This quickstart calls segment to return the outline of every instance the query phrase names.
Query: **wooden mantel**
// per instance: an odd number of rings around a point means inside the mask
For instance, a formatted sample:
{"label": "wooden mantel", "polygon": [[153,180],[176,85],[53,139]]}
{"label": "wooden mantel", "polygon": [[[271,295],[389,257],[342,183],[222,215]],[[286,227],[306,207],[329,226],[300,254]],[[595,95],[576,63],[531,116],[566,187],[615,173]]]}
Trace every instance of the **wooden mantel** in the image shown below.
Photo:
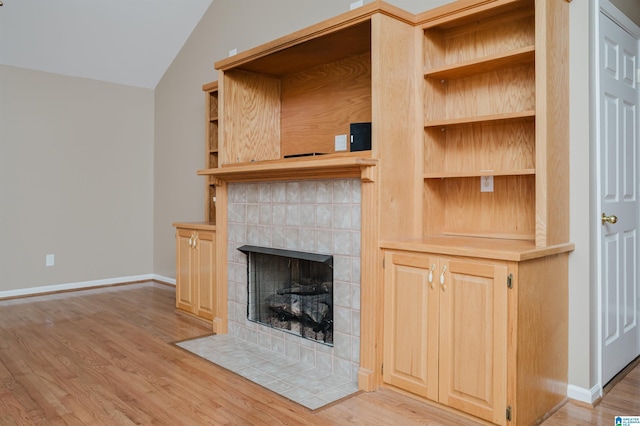
{"label": "wooden mantel", "polygon": [[372,168],[378,164],[378,159],[367,158],[360,152],[357,156],[351,155],[303,157],[227,165],[214,169],[199,170],[197,175],[210,176],[218,181],[233,182],[249,182],[298,179],[345,178],[357,177],[366,182],[375,181]]}

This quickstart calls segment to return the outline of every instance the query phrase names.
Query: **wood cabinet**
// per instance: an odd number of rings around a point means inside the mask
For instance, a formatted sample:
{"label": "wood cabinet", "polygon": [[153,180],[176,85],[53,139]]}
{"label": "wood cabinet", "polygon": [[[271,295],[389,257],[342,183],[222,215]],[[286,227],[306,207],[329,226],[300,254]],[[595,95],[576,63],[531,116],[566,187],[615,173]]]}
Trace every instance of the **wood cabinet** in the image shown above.
{"label": "wood cabinet", "polygon": [[[214,331],[225,332],[227,317],[227,183],[356,177],[361,179],[360,389],[371,391],[387,386],[497,424],[533,424],[567,398],[567,296],[569,239],[568,30],[568,3],[563,0],[462,0],[416,15],[377,0],[362,7],[217,62],[218,83],[203,86],[207,99],[207,167],[197,172],[207,179],[208,205],[215,195],[217,203],[208,207],[207,219],[217,225],[217,304]],[[350,123],[371,122],[371,150],[352,152],[336,143],[336,137],[349,136]],[[184,300],[195,297],[185,289]],[[187,233],[182,250],[189,248]]]}
{"label": "wood cabinet", "polygon": [[506,362],[507,312],[507,268],[505,264],[471,261],[432,255],[386,252],[385,257],[385,275],[384,382],[500,425],[505,423],[507,372]]}
{"label": "wood cabinet", "polygon": [[549,0],[492,1],[469,7],[454,5],[428,12],[419,18],[425,21],[420,26],[423,45],[424,82],[424,169],[425,191],[424,236],[446,235],[528,240],[538,247],[568,242],[568,114],[567,89],[568,85],[567,48],[568,4],[563,1]]}
{"label": "wood cabinet", "polygon": [[[218,82],[216,81],[203,85],[202,89],[205,94],[205,169],[214,169],[218,167],[219,149],[218,136],[219,128],[218,97]],[[214,224],[216,223],[216,189],[215,180],[211,177],[207,177],[205,187],[205,220]]]}
{"label": "wood cabinet", "polygon": [[383,382],[387,385],[499,425],[511,424],[526,425],[534,424],[547,413],[566,401],[567,359],[566,355],[568,326],[566,273],[568,254],[563,246],[542,250],[528,248],[520,241],[504,247],[496,243],[493,247],[461,246],[449,255],[440,254],[445,248],[434,243],[381,242],[385,252]]}
{"label": "wood cabinet", "polygon": [[176,307],[181,310],[212,321],[215,312],[216,268],[215,264],[216,258],[216,230],[196,228],[184,228],[177,224],[176,237],[176,257],[177,261],[176,294]]}

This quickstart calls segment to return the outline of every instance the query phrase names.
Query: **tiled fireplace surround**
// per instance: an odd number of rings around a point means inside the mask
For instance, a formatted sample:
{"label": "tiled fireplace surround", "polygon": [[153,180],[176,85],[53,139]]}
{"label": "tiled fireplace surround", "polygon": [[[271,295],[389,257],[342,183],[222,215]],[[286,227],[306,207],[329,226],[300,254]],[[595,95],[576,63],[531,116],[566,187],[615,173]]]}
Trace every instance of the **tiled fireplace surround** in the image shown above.
{"label": "tiled fireplace surround", "polygon": [[[360,351],[360,271],[361,179],[318,179],[298,181],[278,181],[255,183],[232,183],[228,185],[228,290],[229,334],[247,342],[314,366],[319,369],[357,381]],[[306,339],[247,320],[247,256],[236,249],[245,244],[333,255],[334,273],[334,347]]]}

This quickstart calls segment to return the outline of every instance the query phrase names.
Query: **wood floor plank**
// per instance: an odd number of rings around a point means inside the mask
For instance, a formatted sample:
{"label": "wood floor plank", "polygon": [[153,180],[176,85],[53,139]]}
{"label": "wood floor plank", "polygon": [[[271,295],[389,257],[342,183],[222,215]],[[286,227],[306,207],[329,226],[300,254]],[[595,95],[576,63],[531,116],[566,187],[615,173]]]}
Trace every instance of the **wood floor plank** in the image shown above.
{"label": "wood floor plank", "polygon": [[[157,283],[145,282],[136,284],[0,301],[0,425],[244,425],[351,425],[384,426],[389,425],[474,426],[480,423],[386,389],[370,393],[360,393],[314,412],[176,346],[174,342],[211,334],[211,325],[192,317],[174,312],[175,288]],[[546,426],[612,424],[613,415],[640,414],[640,367],[633,370],[610,391],[595,409],[568,403],[543,424]]]}

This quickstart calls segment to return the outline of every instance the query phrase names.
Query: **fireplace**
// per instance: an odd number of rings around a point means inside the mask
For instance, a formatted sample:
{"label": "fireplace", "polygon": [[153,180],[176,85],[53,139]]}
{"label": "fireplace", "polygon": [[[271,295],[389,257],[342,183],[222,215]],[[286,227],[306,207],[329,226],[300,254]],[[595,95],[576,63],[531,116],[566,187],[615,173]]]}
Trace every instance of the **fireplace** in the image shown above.
{"label": "fireplace", "polygon": [[237,249],[248,256],[247,267],[248,296],[247,301],[247,318],[251,321],[284,331],[304,338],[333,346],[333,256],[329,255],[247,245],[243,245]]}
{"label": "fireplace", "polygon": [[[297,181],[278,181],[254,183],[228,183],[228,290],[229,334],[253,345],[301,361],[322,371],[330,372],[355,380],[359,371],[360,349],[360,260],[361,180],[351,179],[324,179]],[[332,256],[333,288],[333,317],[332,346],[320,340],[310,340],[280,329],[247,319],[248,293],[247,285],[248,255],[236,249],[246,245],[312,253],[327,253]]]}

